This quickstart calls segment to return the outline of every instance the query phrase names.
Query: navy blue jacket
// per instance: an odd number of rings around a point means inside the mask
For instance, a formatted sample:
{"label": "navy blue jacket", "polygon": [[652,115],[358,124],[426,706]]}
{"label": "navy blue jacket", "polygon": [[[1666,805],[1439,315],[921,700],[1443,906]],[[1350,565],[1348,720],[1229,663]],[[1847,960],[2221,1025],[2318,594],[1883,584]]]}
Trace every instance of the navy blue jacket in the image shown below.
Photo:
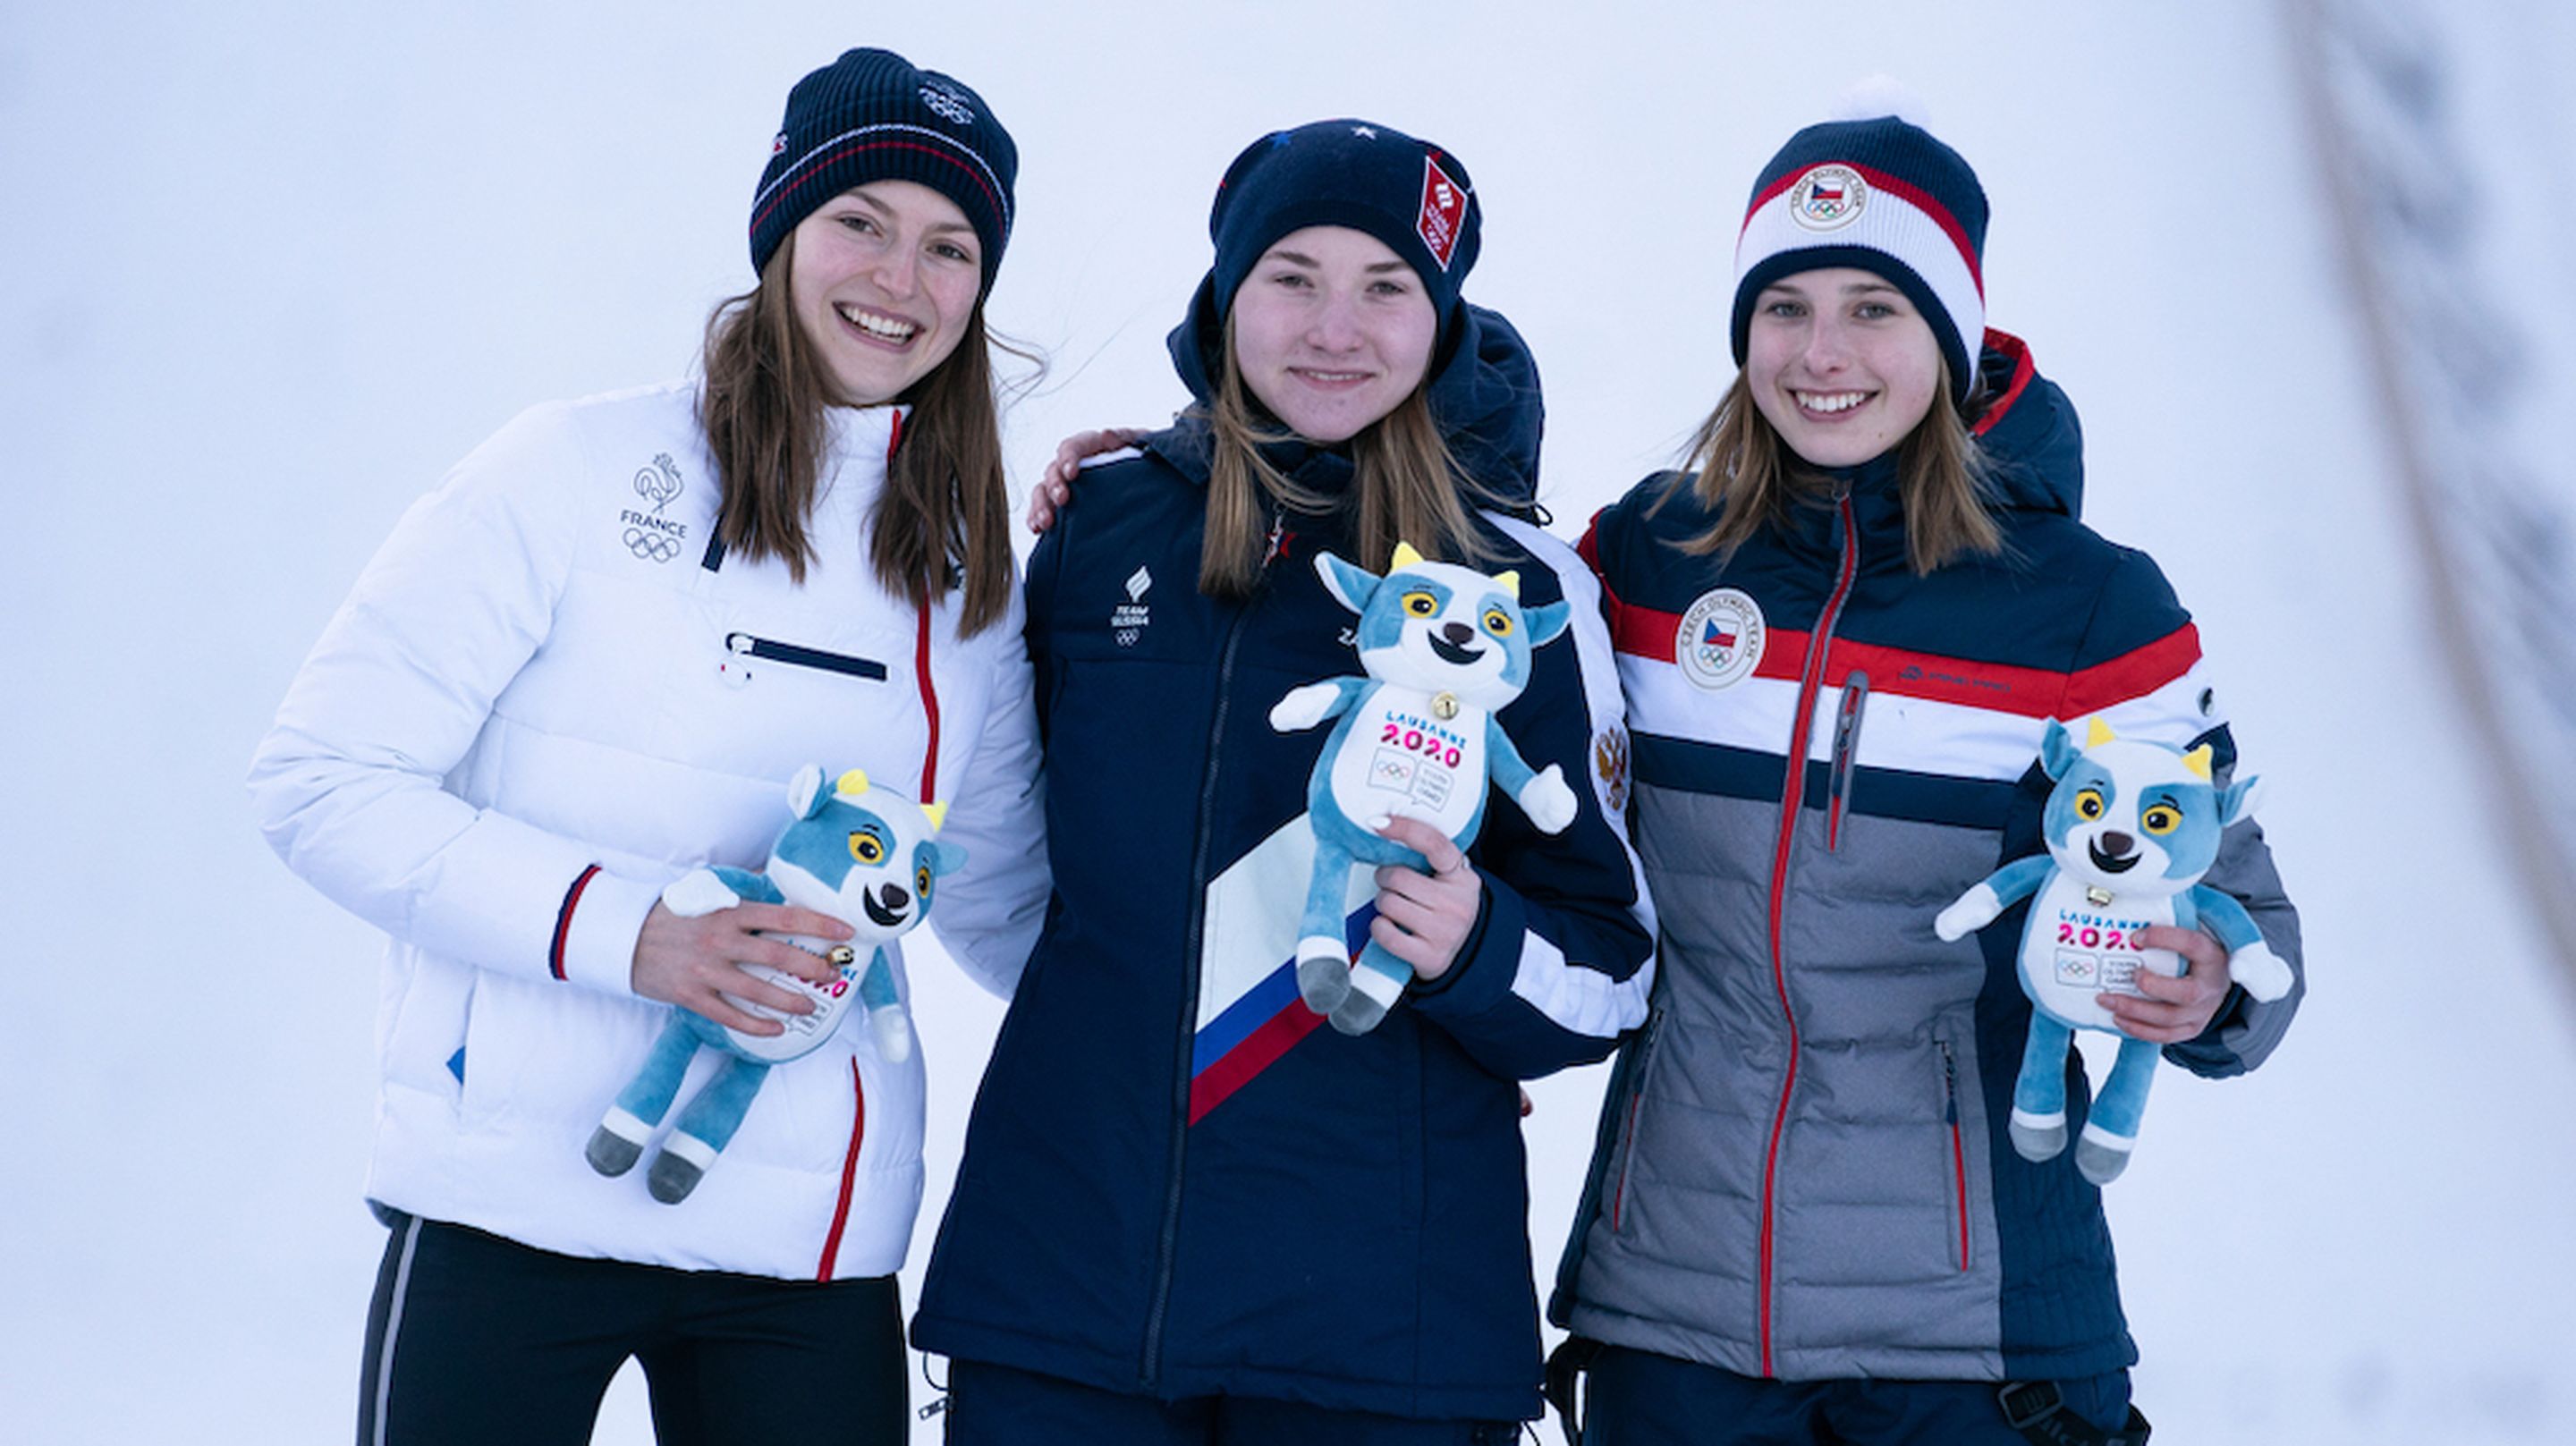
{"label": "navy blue jacket", "polygon": [[[1538,1413],[1539,1356],[1515,1081],[1602,1056],[1644,1015],[1650,941],[1638,873],[1595,750],[1616,740],[1619,702],[1595,585],[1573,552],[1525,520],[1486,513],[1480,525],[1532,605],[1572,598],[1574,627],[1535,652],[1531,684],[1499,717],[1535,769],[1558,763],[1586,805],[1564,834],[1540,835],[1511,801],[1495,800],[1471,856],[1486,884],[1485,912],[1453,968],[1358,1038],[1323,1029],[1297,996],[1291,957],[1306,886],[1306,784],[1328,730],[1276,733],[1266,714],[1293,687],[1358,671],[1347,612],[1315,574],[1316,550],[1345,548],[1338,519],[1288,515],[1252,599],[1220,603],[1196,591],[1210,445],[1203,424],[1190,419],[1086,473],[1032,560],[1027,591],[1047,766],[1055,899],[984,1078],[914,1330],[922,1348],[1162,1399],[1240,1393],[1407,1417],[1500,1420]],[[1430,393],[1444,431],[1487,481],[1526,499],[1534,473],[1539,417],[1535,370],[1503,318],[1468,308]],[[1352,473],[1343,454],[1286,444],[1271,459],[1307,487],[1340,492]],[[1183,376],[1205,397],[1200,331],[1186,325],[1177,347]]]}

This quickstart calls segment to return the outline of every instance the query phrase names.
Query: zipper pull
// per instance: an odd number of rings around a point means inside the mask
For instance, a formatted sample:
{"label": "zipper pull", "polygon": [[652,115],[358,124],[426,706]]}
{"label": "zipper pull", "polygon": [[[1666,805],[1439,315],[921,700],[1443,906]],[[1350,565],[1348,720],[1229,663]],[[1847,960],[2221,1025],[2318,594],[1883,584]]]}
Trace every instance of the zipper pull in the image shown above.
{"label": "zipper pull", "polygon": [[1940,1046],[1943,1064],[1945,1087],[1945,1123],[1955,1126],[1959,1120],[1957,1097],[1955,1058],[1947,1043]]}
{"label": "zipper pull", "polygon": [[1869,682],[1866,672],[1854,669],[1844,680],[1836,721],[1828,783],[1828,817],[1827,848],[1830,853],[1838,847],[1839,826],[1847,806],[1857,749],[1857,740],[1866,704]]}
{"label": "zipper pull", "polygon": [[1273,517],[1267,536],[1261,567],[1265,569],[1280,553],[1284,536],[1284,513],[1274,505]]}

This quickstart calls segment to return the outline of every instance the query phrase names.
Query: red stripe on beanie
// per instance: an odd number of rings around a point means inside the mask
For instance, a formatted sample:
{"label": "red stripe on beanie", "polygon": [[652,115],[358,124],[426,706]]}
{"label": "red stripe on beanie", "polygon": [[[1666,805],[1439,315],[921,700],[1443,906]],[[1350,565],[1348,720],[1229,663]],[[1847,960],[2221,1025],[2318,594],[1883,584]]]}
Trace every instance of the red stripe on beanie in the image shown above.
{"label": "red stripe on beanie", "polygon": [[1948,209],[1928,193],[1893,175],[1866,165],[1846,163],[1874,187],[1893,194],[1915,206],[1933,220],[1949,236],[1966,266],[1982,302],[1983,291],[1980,261],[1964,229]]}
{"label": "red stripe on beanie", "polygon": [[752,217],[749,230],[756,234],[767,216],[794,192],[814,179],[816,172],[833,163],[871,150],[887,149],[910,150],[934,156],[964,171],[986,198],[1007,241],[1009,218],[1005,205],[979,171],[948,150],[913,142],[897,141],[871,141],[853,145],[812,158],[802,164],[792,180],[783,180],[771,197]]}

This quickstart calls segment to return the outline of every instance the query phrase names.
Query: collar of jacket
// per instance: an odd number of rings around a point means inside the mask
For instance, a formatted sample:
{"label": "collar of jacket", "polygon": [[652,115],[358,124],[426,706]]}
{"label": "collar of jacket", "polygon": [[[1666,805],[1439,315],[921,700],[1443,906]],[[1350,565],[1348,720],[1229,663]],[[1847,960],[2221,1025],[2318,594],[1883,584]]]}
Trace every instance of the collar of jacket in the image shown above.
{"label": "collar of jacket", "polygon": [[[1499,498],[1504,509],[1525,517],[1534,514],[1544,411],[1536,362],[1515,327],[1498,312],[1462,302],[1434,362],[1427,392],[1435,422],[1462,467]],[[1178,375],[1200,408],[1210,402],[1222,329],[1216,314],[1212,276],[1201,281],[1183,321],[1168,335],[1167,344]],[[1205,423],[1185,413],[1171,429],[1144,437],[1138,444],[1204,486],[1212,448]],[[1321,490],[1325,485],[1296,471],[1314,457],[1337,457],[1343,454],[1300,442],[1292,465],[1271,454],[1284,473]]]}

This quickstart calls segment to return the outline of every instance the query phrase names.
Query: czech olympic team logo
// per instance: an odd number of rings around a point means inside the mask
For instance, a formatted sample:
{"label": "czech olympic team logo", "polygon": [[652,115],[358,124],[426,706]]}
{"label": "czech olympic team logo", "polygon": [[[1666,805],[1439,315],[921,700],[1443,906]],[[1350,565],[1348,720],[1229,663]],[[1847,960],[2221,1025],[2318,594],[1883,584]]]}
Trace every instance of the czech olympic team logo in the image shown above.
{"label": "czech olympic team logo", "polygon": [[1842,165],[1821,165],[1810,170],[1795,183],[1788,196],[1789,214],[1798,225],[1812,231],[1832,231],[1849,224],[1861,214],[1867,199],[1868,185],[1856,170]]}
{"label": "czech olympic team logo", "polygon": [[1701,595],[1683,616],[1675,637],[1675,662],[1694,684],[1712,690],[1730,687],[1751,674],[1762,658],[1767,632],[1761,613],[1751,595],[1734,588],[1720,588]]}

